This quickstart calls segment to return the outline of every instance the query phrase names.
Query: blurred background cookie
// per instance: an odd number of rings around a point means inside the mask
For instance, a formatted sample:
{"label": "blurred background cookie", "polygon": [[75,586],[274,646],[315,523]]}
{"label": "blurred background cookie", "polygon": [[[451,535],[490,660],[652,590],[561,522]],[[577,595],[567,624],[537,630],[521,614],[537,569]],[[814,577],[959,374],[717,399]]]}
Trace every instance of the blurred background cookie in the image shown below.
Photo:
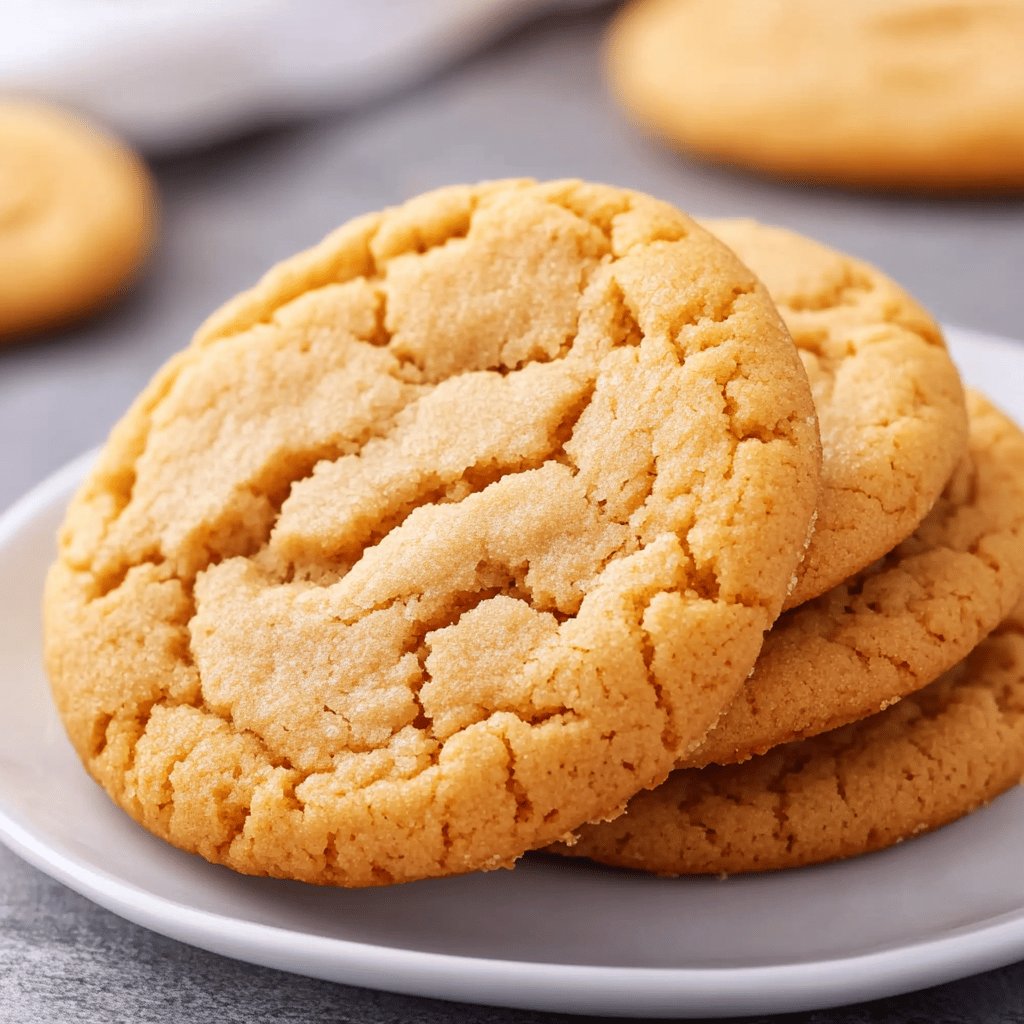
{"label": "blurred background cookie", "polygon": [[853,186],[934,190],[1021,190],[1024,183],[1024,5],[1014,0],[866,0],[860,3],[825,3],[809,0],[750,3],[745,0],[634,0],[612,26],[607,63],[615,93],[641,125],[681,147],[709,158],[791,178]]}
{"label": "blurred background cookie", "polygon": [[63,111],[35,104],[0,100],[0,341],[66,323],[115,299],[142,265],[153,240],[156,218],[154,189],[145,166],[131,151],[96,128]]}

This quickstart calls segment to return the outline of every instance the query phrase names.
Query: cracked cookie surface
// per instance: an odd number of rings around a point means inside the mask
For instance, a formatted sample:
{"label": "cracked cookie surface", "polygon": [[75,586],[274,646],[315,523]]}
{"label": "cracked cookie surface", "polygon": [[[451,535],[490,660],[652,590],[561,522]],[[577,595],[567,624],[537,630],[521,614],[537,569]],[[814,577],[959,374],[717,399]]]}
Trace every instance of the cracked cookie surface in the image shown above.
{"label": "cracked cookie surface", "polygon": [[795,739],[811,736],[863,718],[932,682],[962,659],[1011,612],[1024,593],[1024,433],[978,393],[968,392],[972,431],[968,452],[934,508],[914,534],[879,561],[826,594],[783,615],[768,634],[753,675],[687,764],[733,763]]}
{"label": "cracked cookie surface", "polygon": [[715,160],[790,178],[852,186],[943,191],[989,190],[1018,192],[1024,189],[1024,78],[1020,58],[1024,8],[1017,0],[863,0],[855,5],[805,0],[754,4],[739,0],[632,0],[613,23],[609,38],[607,66],[615,93],[642,127],[685,149]]}
{"label": "cracked cookie surface", "polygon": [[639,194],[580,183],[500,182],[442,190],[353,222],[278,268],[211,318],[155,379],[120,423],[69,510],[46,595],[46,661],[64,724],[87,768],[129,814],[166,840],[240,871],[343,885],[372,885],[505,865],[589,820],[613,815],[638,788],[658,784],[738,691],[780,606],[802,550],[816,498],[820,457],[811,393],[797,353],[762,286],[725,247],[675,209]]}
{"label": "cracked cookie surface", "polygon": [[668,875],[737,873],[795,867],[877,851],[960,818],[1022,781],[1024,773],[1024,606],[1020,606],[957,669],[891,708],[852,726],[776,749],[745,764],[678,771],[658,790],[637,795],[619,820],[583,829],[575,847],[557,847],[555,852]]}
{"label": "cracked cookie surface", "polygon": [[818,414],[823,452],[822,485],[812,538],[786,606],[791,608],[827,591],[888,552],[911,533],[930,510],[967,448],[967,417],[960,377],[947,351],[938,325],[909,295],[876,268],[795,233],[748,220],[711,220],[702,222],[746,263],[767,287],[797,345],[810,380]]}
{"label": "cracked cookie surface", "polygon": [[139,159],[126,148],[67,113],[32,103],[4,99],[0,104],[0,341],[57,325],[91,311],[113,298],[144,262],[155,228],[155,200],[149,175]]}

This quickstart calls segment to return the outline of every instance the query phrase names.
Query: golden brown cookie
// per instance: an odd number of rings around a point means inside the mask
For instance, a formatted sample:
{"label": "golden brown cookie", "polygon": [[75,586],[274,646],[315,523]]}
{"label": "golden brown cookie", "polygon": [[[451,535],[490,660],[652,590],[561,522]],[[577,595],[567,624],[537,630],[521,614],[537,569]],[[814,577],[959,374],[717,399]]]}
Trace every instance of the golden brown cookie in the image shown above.
{"label": "golden brown cookie", "polygon": [[762,279],[791,332],[809,374],[819,418],[823,451],[822,484],[813,536],[786,607],[793,607],[829,590],[891,550],[914,530],[933,505],[967,448],[967,415],[959,377],[936,323],[904,290],[872,266],[795,233],[748,220],[716,220],[703,222]]}
{"label": "golden brown cookie", "polygon": [[815,0],[757,3],[733,0],[632,0],[613,24],[609,39],[608,68],[615,93],[641,125],[683,148],[710,159],[813,182],[887,188],[1018,191],[1024,188],[1024,6],[1017,0],[864,0],[858,3],[825,3]]}
{"label": "golden brown cookie", "polygon": [[155,228],[155,199],[150,177],[141,161],[127,148],[69,113],[31,103],[0,100],[0,340],[61,324],[93,310],[115,298],[138,271],[150,248]]}
{"label": "golden brown cookie", "polygon": [[863,572],[819,598],[783,615],[768,635],[751,679],[687,764],[734,763],[791,740],[811,736],[863,718],[932,682],[962,659],[1007,616],[1024,594],[1024,434],[977,393],[968,393],[972,428],[969,452],[934,509],[911,538]]}
{"label": "golden brown cookie", "polygon": [[288,260],[205,324],[191,347],[164,368],[118,426],[69,511],[46,595],[46,655],[56,701],[86,767],[131,816],[168,841],[238,870],[341,885],[372,885],[504,865],[590,819],[614,814],[637,789],[661,782],[679,757],[698,742],[741,685],[780,606],[805,542],[817,491],[820,454],[810,389],[797,353],[763,287],[726,247],[672,207],[636,193],[580,183],[503,182],[441,190],[347,224],[314,249]]}
{"label": "golden brown cookie", "polygon": [[1022,780],[1024,773],[1024,609],[1022,605],[953,672],[884,712],[843,729],[782,747],[743,765],[677,771],[659,789],[635,796],[624,815],[611,823],[583,828],[577,845],[554,851],[666,875],[737,873],[795,867],[875,851],[944,825],[983,805]]}

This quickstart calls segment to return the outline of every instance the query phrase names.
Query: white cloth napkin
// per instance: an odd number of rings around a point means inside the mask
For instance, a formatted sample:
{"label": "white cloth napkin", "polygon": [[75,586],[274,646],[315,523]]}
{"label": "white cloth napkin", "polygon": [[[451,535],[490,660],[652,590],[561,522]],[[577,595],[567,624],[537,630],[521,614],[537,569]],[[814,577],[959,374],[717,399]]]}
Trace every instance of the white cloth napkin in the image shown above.
{"label": "white cloth napkin", "polygon": [[347,108],[421,78],[526,18],[554,9],[595,4],[601,0],[0,0],[0,93],[35,96],[69,106],[100,120],[148,152],[165,152],[214,140],[246,128],[320,110]]}

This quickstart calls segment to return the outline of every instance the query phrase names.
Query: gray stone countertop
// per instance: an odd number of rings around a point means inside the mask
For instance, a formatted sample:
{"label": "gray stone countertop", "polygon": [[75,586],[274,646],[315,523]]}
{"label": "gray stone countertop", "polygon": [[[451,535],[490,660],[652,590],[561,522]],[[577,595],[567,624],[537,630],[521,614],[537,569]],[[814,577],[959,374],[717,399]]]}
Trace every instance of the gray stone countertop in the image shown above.
{"label": "gray stone countertop", "polygon": [[[124,304],[79,328],[0,350],[0,508],[83,449],[101,442],[111,425],[161,362],[184,344],[201,319],[225,298],[250,283],[271,263],[314,241],[350,216],[443,184],[513,175],[578,176],[646,189],[701,215],[746,215],[794,227],[879,264],[946,322],[1024,339],[1024,201],[960,200],[873,196],[779,184],[689,161],[643,137],[620,116],[601,83],[599,48],[604,15],[552,18],[531,26],[421,86],[347,117],[276,131],[156,165],[163,201],[163,238],[147,275]],[[207,1021],[516,1022],[543,1020],[543,1015],[446,1004],[346,988],[245,965],[175,943],[115,918],[0,850],[0,1021]],[[801,1021],[1024,1021],[1024,964],[926,992],[847,1009],[793,1017]]]}

